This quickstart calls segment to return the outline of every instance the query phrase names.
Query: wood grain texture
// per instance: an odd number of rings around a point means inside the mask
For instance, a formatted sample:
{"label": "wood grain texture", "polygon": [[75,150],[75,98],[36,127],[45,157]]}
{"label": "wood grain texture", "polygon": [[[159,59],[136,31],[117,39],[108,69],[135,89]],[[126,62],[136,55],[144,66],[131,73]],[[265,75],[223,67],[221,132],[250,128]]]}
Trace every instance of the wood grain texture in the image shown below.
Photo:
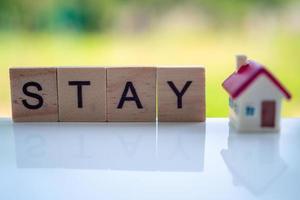
{"label": "wood grain texture", "polygon": [[[161,67],[157,69],[158,99],[158,120],[162,122],[201,122],[205,121],[205,72],[204,68],[195,66],[196,67],[186,67]],[[184,86],[188,86],[186,90],[181,99],[181,107],[179,106],[178,97],[174,91],[171,86],[175,87],[177,90],[177,92],[183,92]],[[187,83],[190,82],[190,85]]]}
{"label": "wood grain texture", "polygon": [[[58,115],[57,92],[57,72],[56,68],[11,68],[10,71],[11,93],[12,105],[12,114],[14,122],[54,122],[58,121]],[[28,105],[34,107],[36,108],[28,108]],[[32,94],[39,95],[34,97],[33,98]],[[24,89],[28,92],[24,93]]]}
{"label": "wood grain texture", "polygon": [[58,69],[57,73],[58,79],[59,121],[64,122],[101,122],[106,121],[106,69],[103,67],[81,67],[68,68],[64,67]]}
{"label": "wood grain texture", "polygon": [[[156,67],[123,67],[121,68],[107,68],[107,117],[108,121],[113,122],[143,122],[156,121]],[[131,82],[142,105],[142,108],[139,108],[136,101],[125,101],[122,108],[117,108],[120,104],[122,95],[125,89],[129,82]],[[127,94],[128,97],[133,97],[132,90],[129,90]]]}

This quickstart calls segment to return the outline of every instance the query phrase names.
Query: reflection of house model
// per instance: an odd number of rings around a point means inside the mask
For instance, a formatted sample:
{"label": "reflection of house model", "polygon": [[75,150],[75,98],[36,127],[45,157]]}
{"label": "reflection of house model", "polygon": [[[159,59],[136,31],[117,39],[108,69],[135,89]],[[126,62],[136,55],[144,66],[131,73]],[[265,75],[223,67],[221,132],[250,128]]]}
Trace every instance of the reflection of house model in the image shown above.
{"label": "reflection of house model", "polygon": [[264,66],[252,61],[248,61],[246,56],[240,54],[237,58],[237,71],[225,80],[223,84],[224,89],[230,94],[230,122],[238,131],[278,131],[280,127],[281,102],[283,97],[290,99],[291,95],[284,87]]}
{"label": "reflection of house model", "polygon": [[256,195],[260,195],[264,193],[275,181],[281,177],[286,170],[287,166],[283,160],[280,155],[279,139],[280,135],[271,133],[263,134],[258,137],[257,134],[248,133],[243,134],[239,134],[231,131],[229,134],[228,143],[228,149],[224,149],[220,152],[228,169],[233,177],[233,183],[237,186],[243,186],[247,188],[250,192]]}

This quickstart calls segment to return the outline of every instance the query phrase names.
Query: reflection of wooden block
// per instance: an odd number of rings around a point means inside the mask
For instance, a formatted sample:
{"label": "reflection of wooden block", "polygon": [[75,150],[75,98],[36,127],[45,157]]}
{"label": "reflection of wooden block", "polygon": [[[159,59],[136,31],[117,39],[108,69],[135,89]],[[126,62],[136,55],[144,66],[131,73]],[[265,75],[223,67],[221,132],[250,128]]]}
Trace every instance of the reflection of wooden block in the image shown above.
{"label": "reflection of wooden block", "polygon": [[106,68],[58,68],[58,79],[59,113],[59,121],[68,122],[66,121],[83,122],[95,122],[106,121]]}
{"label": "reflection of wooden block", "polygon": [[169,68],[157,68],[158,90],[158,121],[166,121],[170,122],[174,121],[189,122],[200,122],[205,121],[205,72],[204,68],[198,67],[175,67]]}
{"label": "reflection of wooden block", "polygon": [[108,121],[156,121],[156,68],[152,67],[125,67],[123,68],[107,68],[107,117]]}
{"label": "reflection of wooden block", "polygon": [[57,72],[56,68],[11,68],[10,71],[11,88],[12,108],[13,120],[16,122],[53,122],[58,121],[57,89],[57,78],[56,74]]}

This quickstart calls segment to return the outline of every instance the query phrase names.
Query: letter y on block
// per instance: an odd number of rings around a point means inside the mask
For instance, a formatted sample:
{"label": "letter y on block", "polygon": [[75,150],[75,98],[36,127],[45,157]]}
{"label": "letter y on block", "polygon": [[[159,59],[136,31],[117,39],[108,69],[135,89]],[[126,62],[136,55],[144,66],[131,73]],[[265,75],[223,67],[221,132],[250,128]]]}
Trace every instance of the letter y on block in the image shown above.
{"label": "letter y on block", "polygon": [[158,120],[168,122],[201,122],[205,121],[205,72],[204,68],[200,67],[161,67],[157,69],[158,97]]}

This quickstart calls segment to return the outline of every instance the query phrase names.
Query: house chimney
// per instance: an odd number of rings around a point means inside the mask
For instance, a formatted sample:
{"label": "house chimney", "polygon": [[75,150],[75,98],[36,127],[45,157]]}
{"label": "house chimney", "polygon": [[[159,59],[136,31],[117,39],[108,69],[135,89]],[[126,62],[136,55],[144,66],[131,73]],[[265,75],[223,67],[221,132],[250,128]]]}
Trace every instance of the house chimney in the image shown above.
{"label": "house chimney", "polygon": [[236,55],[236,65],[238,71],[240,67],[246,64],[247,64],[247,56],[243,54],[238,54],[240,55]]}

